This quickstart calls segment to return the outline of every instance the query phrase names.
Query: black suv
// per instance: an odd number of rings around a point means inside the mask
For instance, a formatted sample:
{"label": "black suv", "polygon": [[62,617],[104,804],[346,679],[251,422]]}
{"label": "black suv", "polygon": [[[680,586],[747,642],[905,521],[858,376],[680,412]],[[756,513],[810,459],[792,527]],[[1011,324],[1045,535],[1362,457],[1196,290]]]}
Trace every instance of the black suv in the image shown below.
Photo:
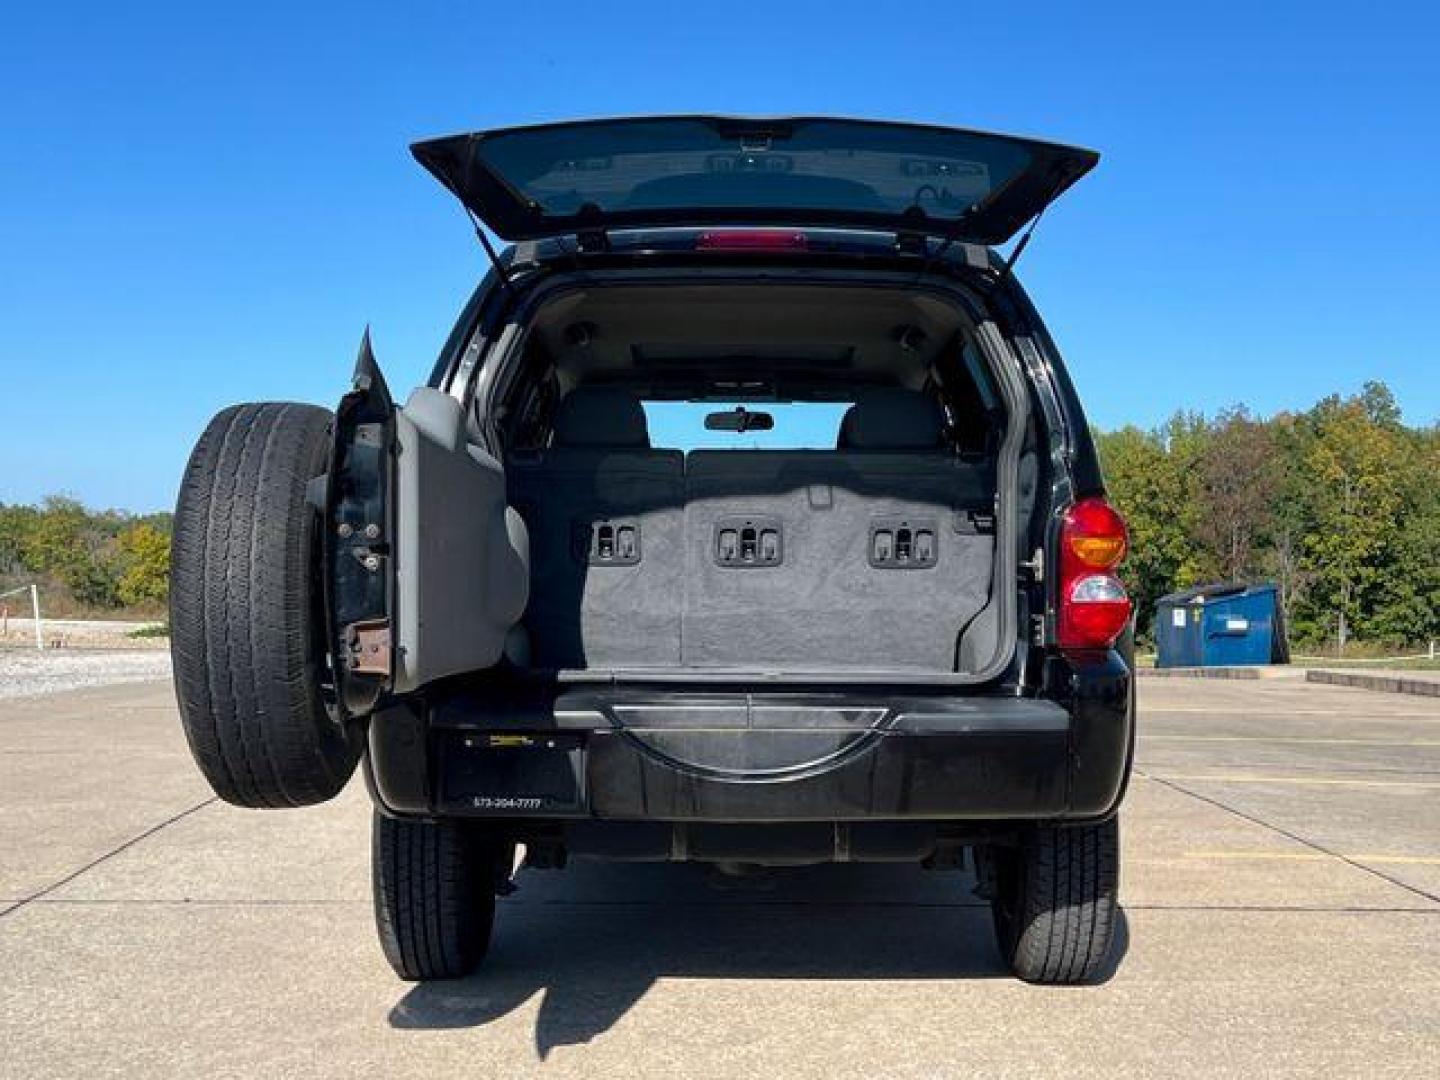
{"label": "black suv", "polygon": [[[494,265],[462,313],[428,382],[396,406],[365,339],[352,385],[334,413],[307,404],[244,404],[221,411],[201,437],[183,477],[175,527],[171,615],[180,713],[196,760],[220,797],[241,806],[304,806],[334,797],[360,763],[374,801],[374,896],[381,943],[396,972],[411,980],[460,976],[481,960],[520,844],[528,866],[560,868],[569,858],[708,862],[723,871],[835,861],[972,865],[1007,960],[1023,979],[1063,984],[1092,978],[1105,965],[1117,916],[1118,809],[1135,740],[1129,599],[1114,573],[1128,545],[1124,524],[1108,503],[1084,415],[1052,340],[995,246],[1009,240],[1098,160],[1093,152],[1032,140],[927,126],[818,118],[758,119],[682,116],[550,124],[418,142],[412,152],[468,210]],[[730,449],[652,446],[647,417],[688,402]],[[827,405],[836,421],[823,445],[774,445],[775,414]],[[497,254],[480,225],[513,244]]]}

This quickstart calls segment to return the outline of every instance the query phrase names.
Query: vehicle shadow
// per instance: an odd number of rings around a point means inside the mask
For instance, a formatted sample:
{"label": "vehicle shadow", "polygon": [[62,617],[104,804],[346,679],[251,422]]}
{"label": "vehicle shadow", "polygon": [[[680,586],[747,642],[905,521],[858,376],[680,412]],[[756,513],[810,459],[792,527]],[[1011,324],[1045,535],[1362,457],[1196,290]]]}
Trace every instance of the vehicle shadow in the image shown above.
{"label": "vehicle shadow", "polygon": [[[735,882],[695,864],[618,866],[577,863],[562,873],[524,870],[517,877],[518,893],[499,902],[495,938],[481,971],[467,979],[414,986],[391,1009],[388,1022],[397,1029],[450,1029],[485,1025],[510,1014],[543,991],[535,1029],[536,1053],[543,1059],[556,1047],[586,1043],[611,1028],[660,978],[885,980],[1011,978],[993,939],[988,905],[971,894],[972,878],[959,872],[927,872],[911,866],[839,865],[786,869]],[[1113,955],[1099,982],[1111,977],[1129,942],[1123,912]]]}

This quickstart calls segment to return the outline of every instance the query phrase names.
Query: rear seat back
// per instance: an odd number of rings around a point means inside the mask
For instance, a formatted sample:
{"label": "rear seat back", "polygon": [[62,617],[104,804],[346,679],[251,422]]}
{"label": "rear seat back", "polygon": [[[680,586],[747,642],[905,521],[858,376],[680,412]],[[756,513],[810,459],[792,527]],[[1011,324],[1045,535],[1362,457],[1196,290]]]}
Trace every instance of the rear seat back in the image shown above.
{"label": "rear seat back", "polygon": [[937,402],[926,394],[901,388],[879,387],[865,389],[843,417],[837,439],[837,450],[922,453],[944,452],[943,417]]}
{"label": "rear seat back", "polygon": [[623,391],[581,388],[563,399],[551,449],[513,454],[507,465],[511,501],[530,527],[533,580],[525,621],[534,666],[559,668],[692,667],[953,671],[960,633],[987,603],[993,548],[993,478],[990,466],[965,463],[943,448],[936,406],[916,393],[889,391],[866,396],[847,416],[835,451],[671,451],[650,449],[641,404]]}
{"label": "rear seat back", "polygon": [[[889,389],[866,395],[845,417],[838,451],[694,451],[686,459],[686,554],[682,661],[691,666],[954,670],[956,645],[964,628],[987,603],[993,552],[993,481],[990,466],[962,462],[944,448],[938,406],[918,393]],[[754,529],[755,558],[732,558],[730,533],[742,537],[746,528]],[[762,548],[778,549],[778,559],[770,562]]]}
{"label": "rear seat back", "polygon": [[510,499],[530,529],[533,576],[530,602],[524,622],[530,637],[531,663],[539,667],[578,668],[677,665],[681,662],[681,594],[684,557],[684,460],[680,451],[650,449],[643,410],[637,398],[617,389],[580,387],[562,399],[555,425],[555,446],[542,451],[515,453],[507,463]]}

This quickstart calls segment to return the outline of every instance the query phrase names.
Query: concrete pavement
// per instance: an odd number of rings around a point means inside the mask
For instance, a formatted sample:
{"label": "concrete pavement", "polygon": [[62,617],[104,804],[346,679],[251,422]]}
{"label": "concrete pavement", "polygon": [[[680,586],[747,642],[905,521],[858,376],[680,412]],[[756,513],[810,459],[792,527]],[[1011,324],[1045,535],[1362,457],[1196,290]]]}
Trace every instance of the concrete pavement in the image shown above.
{"label": "concrete pavement", "polygon": [[368,805],[358,782],[332,805],[305,811],[245,812],[214,802],[188,759],[166,684],[121,686],[0,704],[0,1077],[652,1076],[1433,1076],[1440,1057],[1440,701],[1291,682],[1145,681],[1137,771],[1124,816],[1124,957],[1103,985],[1074,989],[1029,988],[1005,975],[967,876],[888,867],[817,867],[722,891],[701,868],[575,866],[562,873],[522,872],[517,894],[503,900],[485,973],[462,982],[414,988],[395,980],[377,950],[369,908]]}

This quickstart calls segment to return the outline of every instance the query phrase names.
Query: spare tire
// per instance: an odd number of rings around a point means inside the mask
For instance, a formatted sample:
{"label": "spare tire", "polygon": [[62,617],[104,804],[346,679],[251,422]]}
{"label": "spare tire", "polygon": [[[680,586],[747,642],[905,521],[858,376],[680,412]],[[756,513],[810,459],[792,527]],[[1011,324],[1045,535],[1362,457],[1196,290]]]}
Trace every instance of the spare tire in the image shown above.
{"label": "spare tire", "polygon": [[334,708],[333,680],[328,658],[320,567],[321,516],[306,499],[308,482],[326,471],[333,419],[327,410],[303,403],[257,403],[230,407],[214,417],[192,452],[181,483],[175,518],[170,589],[171,646],[179,710],[192,755],[219,798],[246,807],[304,806],[322,802],[337,794],[353,774],[361,748],[359,733]]}

